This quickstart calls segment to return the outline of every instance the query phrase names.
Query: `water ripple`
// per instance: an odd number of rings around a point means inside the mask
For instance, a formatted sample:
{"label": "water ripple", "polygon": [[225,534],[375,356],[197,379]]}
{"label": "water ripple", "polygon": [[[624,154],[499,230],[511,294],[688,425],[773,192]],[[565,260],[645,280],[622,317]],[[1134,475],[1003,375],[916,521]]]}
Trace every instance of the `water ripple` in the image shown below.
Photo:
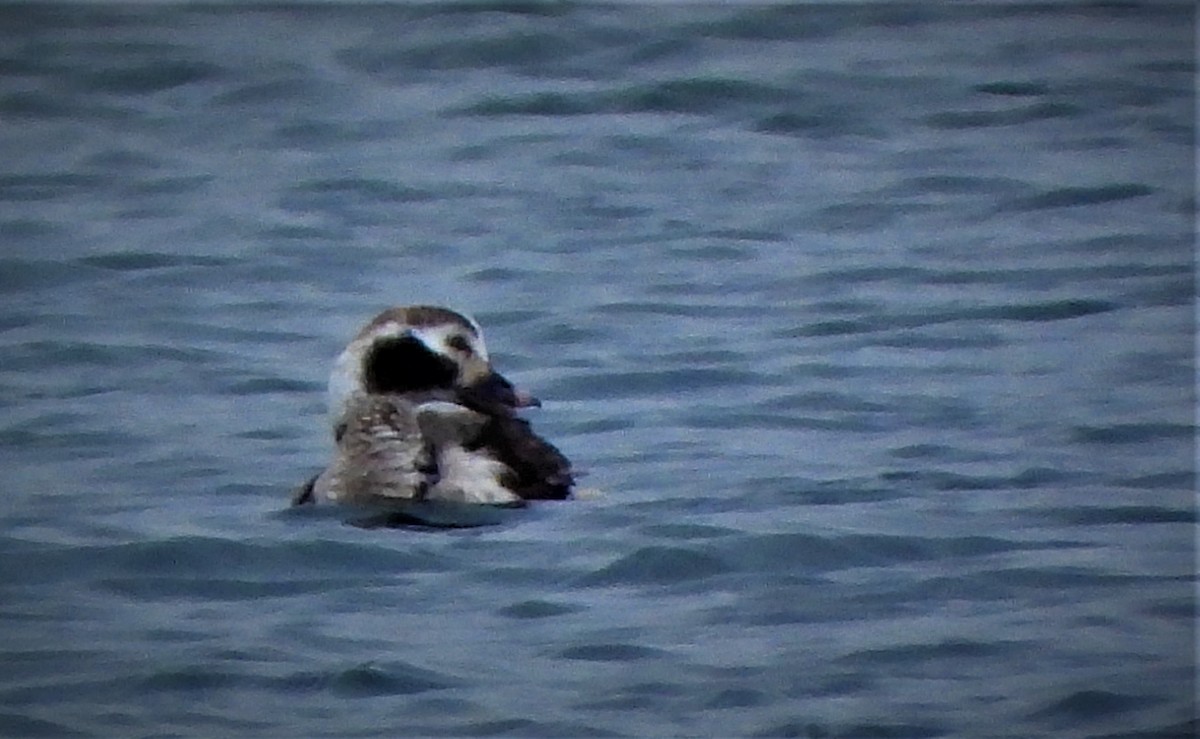
{"label": "water ripple", "polygon": [[584,577],[580,583],[587,586],[672,584],[689,580],[705,578],[727,571],[727,566],[719,557],[690,549],[678,547],[653,546],[642,548]]}
{"label": "water ripple", "polygon": [[1148,196],[1155,192],[1155,188],[1139,183],[1116,183],[1090,187],[1066,187],[1050,190],[1037,194],[1013,199],[999,206],[1002,210],[1021,211],[1033,211],[1045,209],[1092,205],[1126,200]]}
{"label": "water ripple", "polygon": [[[29,4],[0,7],[0,239],[1,464],[6,476],[0,523],[0,735],[465,736],[1181,736],[1194,734],[1194,122],[1194,13],[1180,4],[592,4],[501,2],[294,6]],[[288,493],[330,454],[323,388],[330,363],[359,324],[384,304],[444,302],[476,315],[500,370],[547,401],[530,421],[589,475],[578,501],[510,510],[474,507],[288,508]]]}

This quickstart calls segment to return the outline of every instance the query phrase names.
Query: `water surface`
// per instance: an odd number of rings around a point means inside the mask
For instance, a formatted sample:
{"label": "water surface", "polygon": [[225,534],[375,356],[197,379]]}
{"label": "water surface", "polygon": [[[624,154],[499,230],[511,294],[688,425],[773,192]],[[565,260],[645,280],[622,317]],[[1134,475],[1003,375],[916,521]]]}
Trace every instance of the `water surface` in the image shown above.
{"label": "water surface", "polygon": [[[0,6],[0,464],[7,473],[0,520],[0,733],[13,736],[1189,736],[1195,734],[1194,215],[1195,10],[1189,5],[729,5],[461,4],[221,7],[39,4]],[[599,497],[496,514],[488,526],[459,530],[361,530],[340,511],[287,509],[288,493],[330,453],[322,390],[332,358],[361,322],[386,305],[417,302],[450,304],[479,318],[498,368],[546,401],[532,420],[581,467]]]}

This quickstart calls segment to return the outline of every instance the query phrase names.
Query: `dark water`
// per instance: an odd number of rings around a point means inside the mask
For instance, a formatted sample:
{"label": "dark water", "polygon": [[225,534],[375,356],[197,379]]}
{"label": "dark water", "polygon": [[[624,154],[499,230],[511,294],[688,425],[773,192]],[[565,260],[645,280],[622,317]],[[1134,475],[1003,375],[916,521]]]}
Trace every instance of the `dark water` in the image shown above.
{"label": "dark water", "polygon": [[[45,4],[0,6],[0,549],[0,736],[996,736],[1192,736],[1195,725],[1194,11],[1190,4],[721,6],[518,3],[507,5],[153,7]],[[287,493],[327,456],[323,388],[330,361],[359,323],[386,304],[444,302],[478,316],[500,369],[547,401],[534,422],[584,469],[600,498],[495,514],[492,526],[456,531],[356,529],[338,511],[286,510]]]}

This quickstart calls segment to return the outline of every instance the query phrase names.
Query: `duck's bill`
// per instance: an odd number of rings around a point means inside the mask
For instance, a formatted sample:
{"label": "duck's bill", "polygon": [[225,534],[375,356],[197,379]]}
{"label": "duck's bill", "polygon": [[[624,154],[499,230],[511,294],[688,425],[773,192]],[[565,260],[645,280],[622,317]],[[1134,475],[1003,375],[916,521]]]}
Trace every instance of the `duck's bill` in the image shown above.
{"label": "duck's bill", "polygon": [[463,394],[463,400],[467,406],[475,406],[482,410],[494,413],[500,409],[513,410],[532,407],[538,407],[542,404],[535,396],[517,388],[501,374],[493,371],[480,381],[466,388]]}

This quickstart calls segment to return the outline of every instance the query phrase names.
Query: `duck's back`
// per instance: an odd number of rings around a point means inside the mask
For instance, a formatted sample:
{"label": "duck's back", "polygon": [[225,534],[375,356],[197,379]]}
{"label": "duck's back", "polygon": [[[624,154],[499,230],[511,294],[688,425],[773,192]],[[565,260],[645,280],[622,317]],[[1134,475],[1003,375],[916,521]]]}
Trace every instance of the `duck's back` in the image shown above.
{"label": "duck's back", "polygon": [[575,478],[570,462],[557,448],[534,432],[529,422],[513,415],[491,417],[473,446],[504,464],[511,471],[502,477],[502,484],[520,498],[526,500],[561,500],[570,497]]}
{"label": "duck's back", "polygon": [[426,490],[433,463],[417,423],[415,406],[407,400],[396,396],[360,394],[352,398],[335,430],[337,449],[333,463],[313,482],[313,495],[320,500],[361,503],[376,500],[420,498]]}

